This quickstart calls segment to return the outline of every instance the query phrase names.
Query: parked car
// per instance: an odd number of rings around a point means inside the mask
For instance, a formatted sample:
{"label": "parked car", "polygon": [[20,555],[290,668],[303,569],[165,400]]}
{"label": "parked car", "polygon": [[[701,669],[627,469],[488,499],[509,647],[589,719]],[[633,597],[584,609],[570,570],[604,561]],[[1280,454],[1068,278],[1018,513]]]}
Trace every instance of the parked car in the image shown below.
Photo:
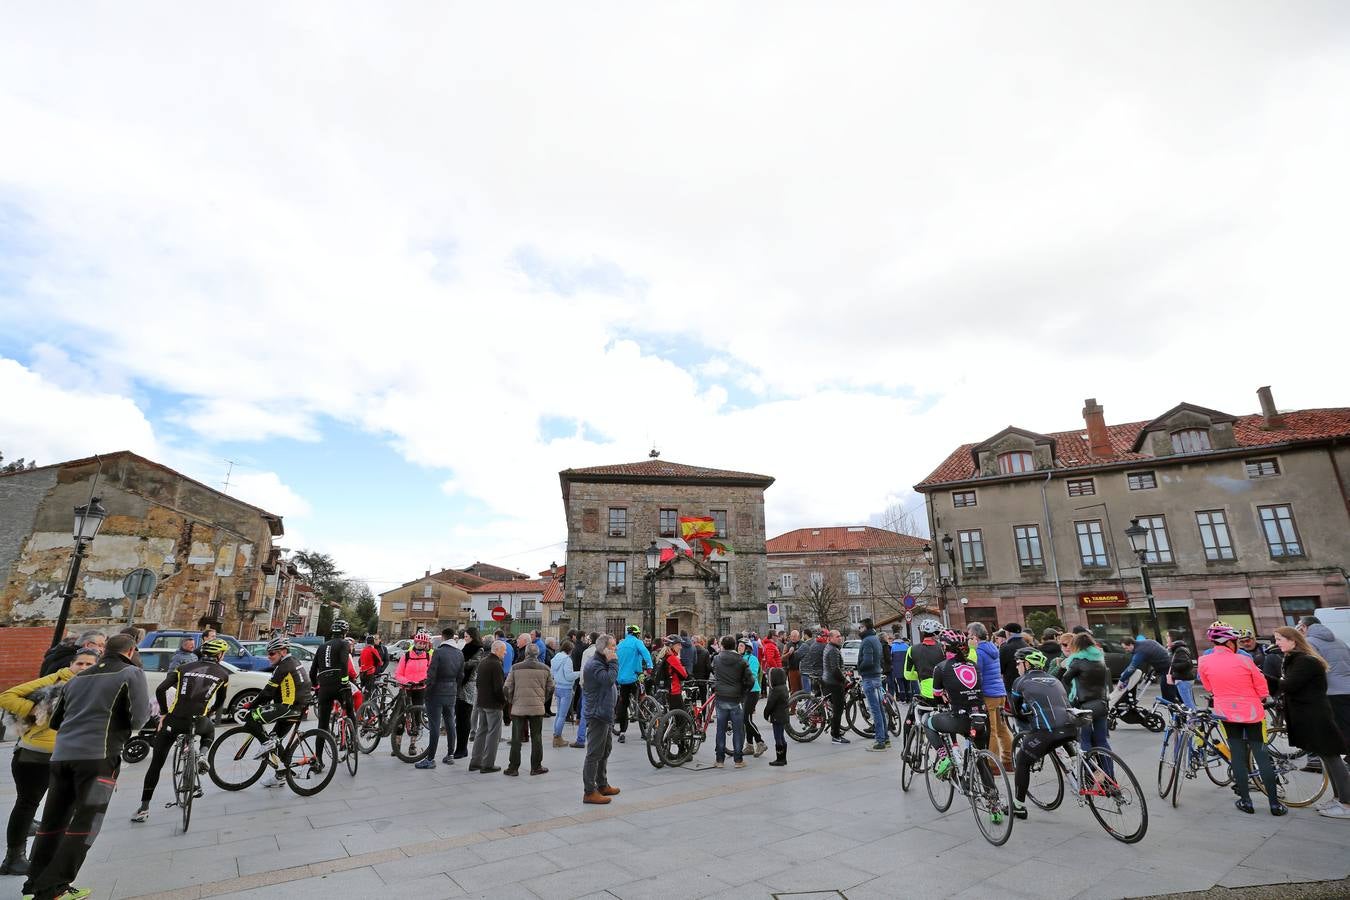
{"label": "parked car", "polygon": [[845,641],[842,647],[842,657],[844,666],[851,667],[856,667],[858,661],[859,653],[862,641],[859,639],[851,639]]}
{"label": "parked car", "polygon": [[1339,607],[1325,607],[1317,609],[1315,614],[1319,621],[1330,629],[1336,638],[1350,644],[1350,606],[1341,606]]}
{"label": "parked car", "polygon": [[[222,660],[244,671],[263,671],[271,666],[265,656],[256,656],[250,652],[234,637],[226,635],[216,635],[229,645],[229,649]],[[152,648],[162,648],[176,651],[184,638],[192,638],[200,647],[201,631],[171,630],[158,630],[147,633],[140,645],[141,649]]]}
{"label": "parked car", "polygon": [[[231,672],[226,688],[226,708],[230,717],[235,718],[241,704],[251,702],[268,683],[270,677],[266,672],[246,671],[226,662],[222,664]],[[177,649],[176,644],[172,649],[163,647],[142,647],[139,652],[151,697],[167,675],[168,666]]]}
{"label": "parked car", "polygon": [[[266,647],[269,641],[245,641],[240,644],[255,657],[266,658]],[[308,646],[293,643],[290,648],[291,654],[306,663],[311,662],[314,656],[314,651]]]}

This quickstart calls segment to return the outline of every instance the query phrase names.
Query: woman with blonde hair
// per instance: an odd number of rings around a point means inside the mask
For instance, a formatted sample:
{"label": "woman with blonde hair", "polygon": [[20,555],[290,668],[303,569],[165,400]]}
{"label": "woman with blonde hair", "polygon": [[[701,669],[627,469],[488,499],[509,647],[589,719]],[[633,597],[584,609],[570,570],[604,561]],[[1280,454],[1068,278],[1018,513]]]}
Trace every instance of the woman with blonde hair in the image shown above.
{"label": "woman with blonde hair", "polygon": [[1279,694],[1283,701],[1289,740],[1292,745],[1319,757],[1330,779],[1334,797],[1318,807],[1319,814],[1326,817],[1350,820],[1350,772],[1340,756],[1347,751],[1337,727],[1327,694],[1327,663],[1310,644],[1305,636],[1293,627],[1275,628],[1275,641],[1284,655],[1283,671],[1279,684]]}

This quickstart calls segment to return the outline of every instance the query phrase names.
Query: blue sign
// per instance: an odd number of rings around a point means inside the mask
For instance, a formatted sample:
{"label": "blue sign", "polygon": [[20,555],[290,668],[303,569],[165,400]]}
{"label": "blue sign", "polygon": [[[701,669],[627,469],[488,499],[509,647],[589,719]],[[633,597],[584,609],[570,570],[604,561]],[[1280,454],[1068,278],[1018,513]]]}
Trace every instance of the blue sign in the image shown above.
{"label": "blue sign", "polygon": [[905,609],[912,609],[916,604],[916,598],[912,595],[906,595],[903,599],[903,605]]}

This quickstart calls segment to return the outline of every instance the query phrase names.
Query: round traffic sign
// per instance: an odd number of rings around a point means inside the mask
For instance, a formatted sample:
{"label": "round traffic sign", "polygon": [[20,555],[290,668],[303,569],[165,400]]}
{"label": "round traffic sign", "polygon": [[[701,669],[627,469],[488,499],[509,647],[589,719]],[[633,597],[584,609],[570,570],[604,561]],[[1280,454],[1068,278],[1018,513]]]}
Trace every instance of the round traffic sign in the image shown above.
{"label": "round traffic sign", "polygon": [[906,595],[903,599],[903,605],[905,609],[912,609],[916,604],[916,598],[912,595]]}
{"label": "round traffic sign", "polygon": [[907,624],[912,623],[913,619],[913,612],[906,612],[905,617],[905,621]]}
{"label": "round traffic sign", "polygon": [[148,568],[137,568],[126,575],[122,582],[124,596],[133,601],[138,601],[147,598],[153,591],[157,582],[157,576]]}
{"label": "round traffic sign", "polygon": [[496,606],[491,611],[491,615],[494,621],[503,621],[508,617],[508,612],[506,608],[502,606]]}

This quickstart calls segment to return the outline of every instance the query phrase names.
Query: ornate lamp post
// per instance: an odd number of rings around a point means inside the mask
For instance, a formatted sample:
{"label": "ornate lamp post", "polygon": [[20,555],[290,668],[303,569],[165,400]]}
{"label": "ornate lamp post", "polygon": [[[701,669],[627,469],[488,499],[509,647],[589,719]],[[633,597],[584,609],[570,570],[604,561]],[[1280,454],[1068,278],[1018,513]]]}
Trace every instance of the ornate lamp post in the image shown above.
{"label": "ornate lamp post", "polygon": [[101,498],[93,497],[88,504],[74,507],[74,517],[73,538],[75,542],[75,552],[62,597],[62,605],[55,628],[51,646],[56,646],[61,640],[68,618],[81,564],[86,554],[88,545],[92,543],[108,513],[101,503]]}
{"label": "ornate lamp post", "polygon": [[[770,581],[768,588],[769,603],[775,603],[778,599],[781,590],[779,585],[776,582]],[[784,618],[781,614],[780,608],[780,624]],[[773,630],[773,624],[770,622],[770,630]]]}
{"label": "ornate lamp post", "polygon": [[649,636],[654,636],[656,632],[655,626],[656,620],[656,586],[657,570],[660,564],[660,549],[654,540],[645,551],[645,558],[647,570],[643,577],[647,603],[645,633]]}
{"label": "ornate lamp post", "polygon": [[582,619],[582,615],[585,591],[584,584],[577,583],[574,590],[577,606],[577,630],[583,630]]}
{"label": "ornate lamp post", "polygon": [[1151,623],[1155,640],[1163,643],[1147,562],[1147,557],[1149,552],[1150,534],[1149,529],[1139,524],[1139,520],[1135,517],[1125,532],[1139,561],[1143,590],[1147,601]]}

